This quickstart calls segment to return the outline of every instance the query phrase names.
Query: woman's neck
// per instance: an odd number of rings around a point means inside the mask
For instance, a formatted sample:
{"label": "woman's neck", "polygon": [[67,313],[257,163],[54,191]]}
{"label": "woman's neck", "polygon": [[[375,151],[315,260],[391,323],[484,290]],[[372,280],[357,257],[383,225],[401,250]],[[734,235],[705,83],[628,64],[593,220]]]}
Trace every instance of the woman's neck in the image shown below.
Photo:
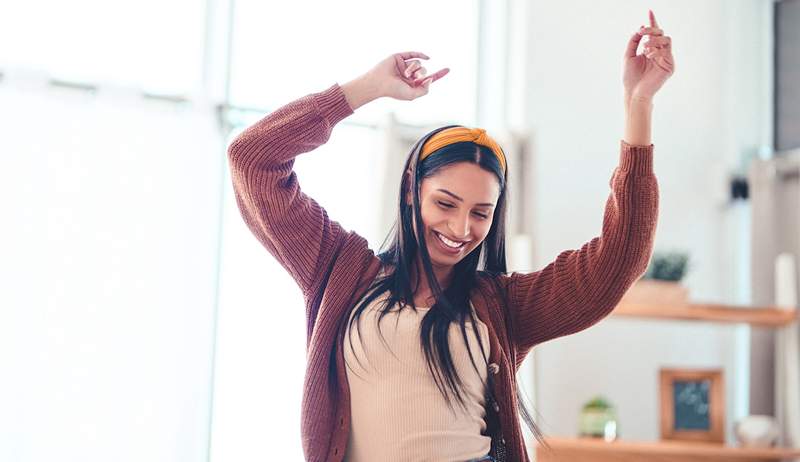
{"label": "woman's neck", "polygon": [[[432,290],[429,285],[421,258],[416,258],[412,270],[411,279],[412,283],[417,282],[416,287],[412,287],[414,294],[427,297],[432,295]],[[434,275],[441,289],[444,290],[448,287],[453,278],[454,270],[453,266],[444,267],[432,264]]]}

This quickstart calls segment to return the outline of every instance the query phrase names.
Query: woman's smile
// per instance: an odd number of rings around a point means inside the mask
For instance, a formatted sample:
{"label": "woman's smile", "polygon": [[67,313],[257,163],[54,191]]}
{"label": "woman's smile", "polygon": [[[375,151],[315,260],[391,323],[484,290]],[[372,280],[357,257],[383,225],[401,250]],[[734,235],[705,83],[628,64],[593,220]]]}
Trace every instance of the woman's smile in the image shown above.
{"label": "woman's smile", "polygon": [[442,250],[450,254],[456,255],[460,253],[463,249],[470,241],[453,240],[448,238],[440,233],[433,231],[433,233],[436,237],[436,240]]}

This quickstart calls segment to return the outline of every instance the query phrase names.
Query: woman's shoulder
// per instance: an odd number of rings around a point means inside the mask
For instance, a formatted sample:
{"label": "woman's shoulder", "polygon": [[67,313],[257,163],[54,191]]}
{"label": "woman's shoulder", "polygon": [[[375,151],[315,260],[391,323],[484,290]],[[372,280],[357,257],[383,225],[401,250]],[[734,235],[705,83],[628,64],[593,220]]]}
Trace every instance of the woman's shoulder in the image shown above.
{"label": "woman's shoulder", "polygon": [[511,281],[511,277],[508,273],[485,271],[481,270],[476,272],[475,284],[473,290],[481,296],[490,300],[505,300],[508,292],[508,287]]}
{"label": "woman's shoulder", "polygon": [[512,275],[506,272],[489,271],[481,270],[476,272],[476,280],[479,284],[497,286],[502,286],[503,288],[507,285]]}

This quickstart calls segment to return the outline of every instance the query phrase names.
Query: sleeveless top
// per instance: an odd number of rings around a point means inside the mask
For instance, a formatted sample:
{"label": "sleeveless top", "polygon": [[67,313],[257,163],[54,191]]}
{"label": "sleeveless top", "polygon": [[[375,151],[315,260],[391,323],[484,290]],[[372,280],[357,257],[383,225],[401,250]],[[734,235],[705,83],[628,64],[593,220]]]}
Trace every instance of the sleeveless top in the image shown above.
{"label": "sleeveless top", "polygon": [[[348,323],[343,342],[346,373],[350,388],[351,426],[344,462],[386,461],[461,461],[484,456],[490,452],[491,437],[481,434],[486,430],[485,415],[485,388],[487,369],[470,321],[464,322],[475,366],[471,361],[458,323],[453,323],[448,334],[453,365],[463,384],[462,393],[465,403],[463,408],[451,393],[451,409],[437,387],[429,370],[420,341],[420,327],[422,319],[431,308],[416,308],[416,313],[410,305],[400,309],[397,303],[380,321],[380,335],[376,322],[388,292],[374,299],[351,327]],[[476,318],[485,356],[489,358],[488,330],[485,324]]]}

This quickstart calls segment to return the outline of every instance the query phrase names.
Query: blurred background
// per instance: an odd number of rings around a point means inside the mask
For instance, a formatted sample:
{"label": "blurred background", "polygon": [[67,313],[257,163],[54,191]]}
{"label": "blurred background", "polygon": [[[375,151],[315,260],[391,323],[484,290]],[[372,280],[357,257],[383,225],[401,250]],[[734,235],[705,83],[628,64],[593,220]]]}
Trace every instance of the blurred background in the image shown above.
{"label": "blurred background", "polygon": [[616,407],[619,438],[636,442],[660,439],[659,368],[721,368],[725,378],[725,439],[735,445],[734,422],[751,414],[773,415],[781,426],[781,446],[798,445],[797,351],[795,315],[761,323],[757,310],[790,312],[797,304],[796,256],[800,253],[800,0],[526,0],[370,1],[142,0],[135,2],[30,0],[5,3],[0,19],[0,197],[4,217],[0,245],[0,461],[199,461],[302,460],[299,419],[305,360],[304,309],[300,290],[245,226],[233,198],[225,147],[240,131],[287,102],[358,76],[393,52],[415,50],[429,54],[428,72],[449,66],[451,73],[431,86],[430,94],[414,103],[379,99],[340,122],[326,145],[299,158],[296,167],[302,187],[346,228],[359,231],[377,250],[392,223],[402,160],[416,139],[435,126],[453,123],[486,127],[511,154],[510,270],[533,271],[598,235],[623,132],[622,56],[628,39],[652,10],[673,42],[677,71],[655,98],[653,117],[654,168],[660,185],[660,212],[655,251],[684,251],[690,264],[681,284],[693,305],[720,310],[721,316],[610,316],[589,330],[537,346],[518,375],[546,435],[575,437],[582,404],[600,394]]}

